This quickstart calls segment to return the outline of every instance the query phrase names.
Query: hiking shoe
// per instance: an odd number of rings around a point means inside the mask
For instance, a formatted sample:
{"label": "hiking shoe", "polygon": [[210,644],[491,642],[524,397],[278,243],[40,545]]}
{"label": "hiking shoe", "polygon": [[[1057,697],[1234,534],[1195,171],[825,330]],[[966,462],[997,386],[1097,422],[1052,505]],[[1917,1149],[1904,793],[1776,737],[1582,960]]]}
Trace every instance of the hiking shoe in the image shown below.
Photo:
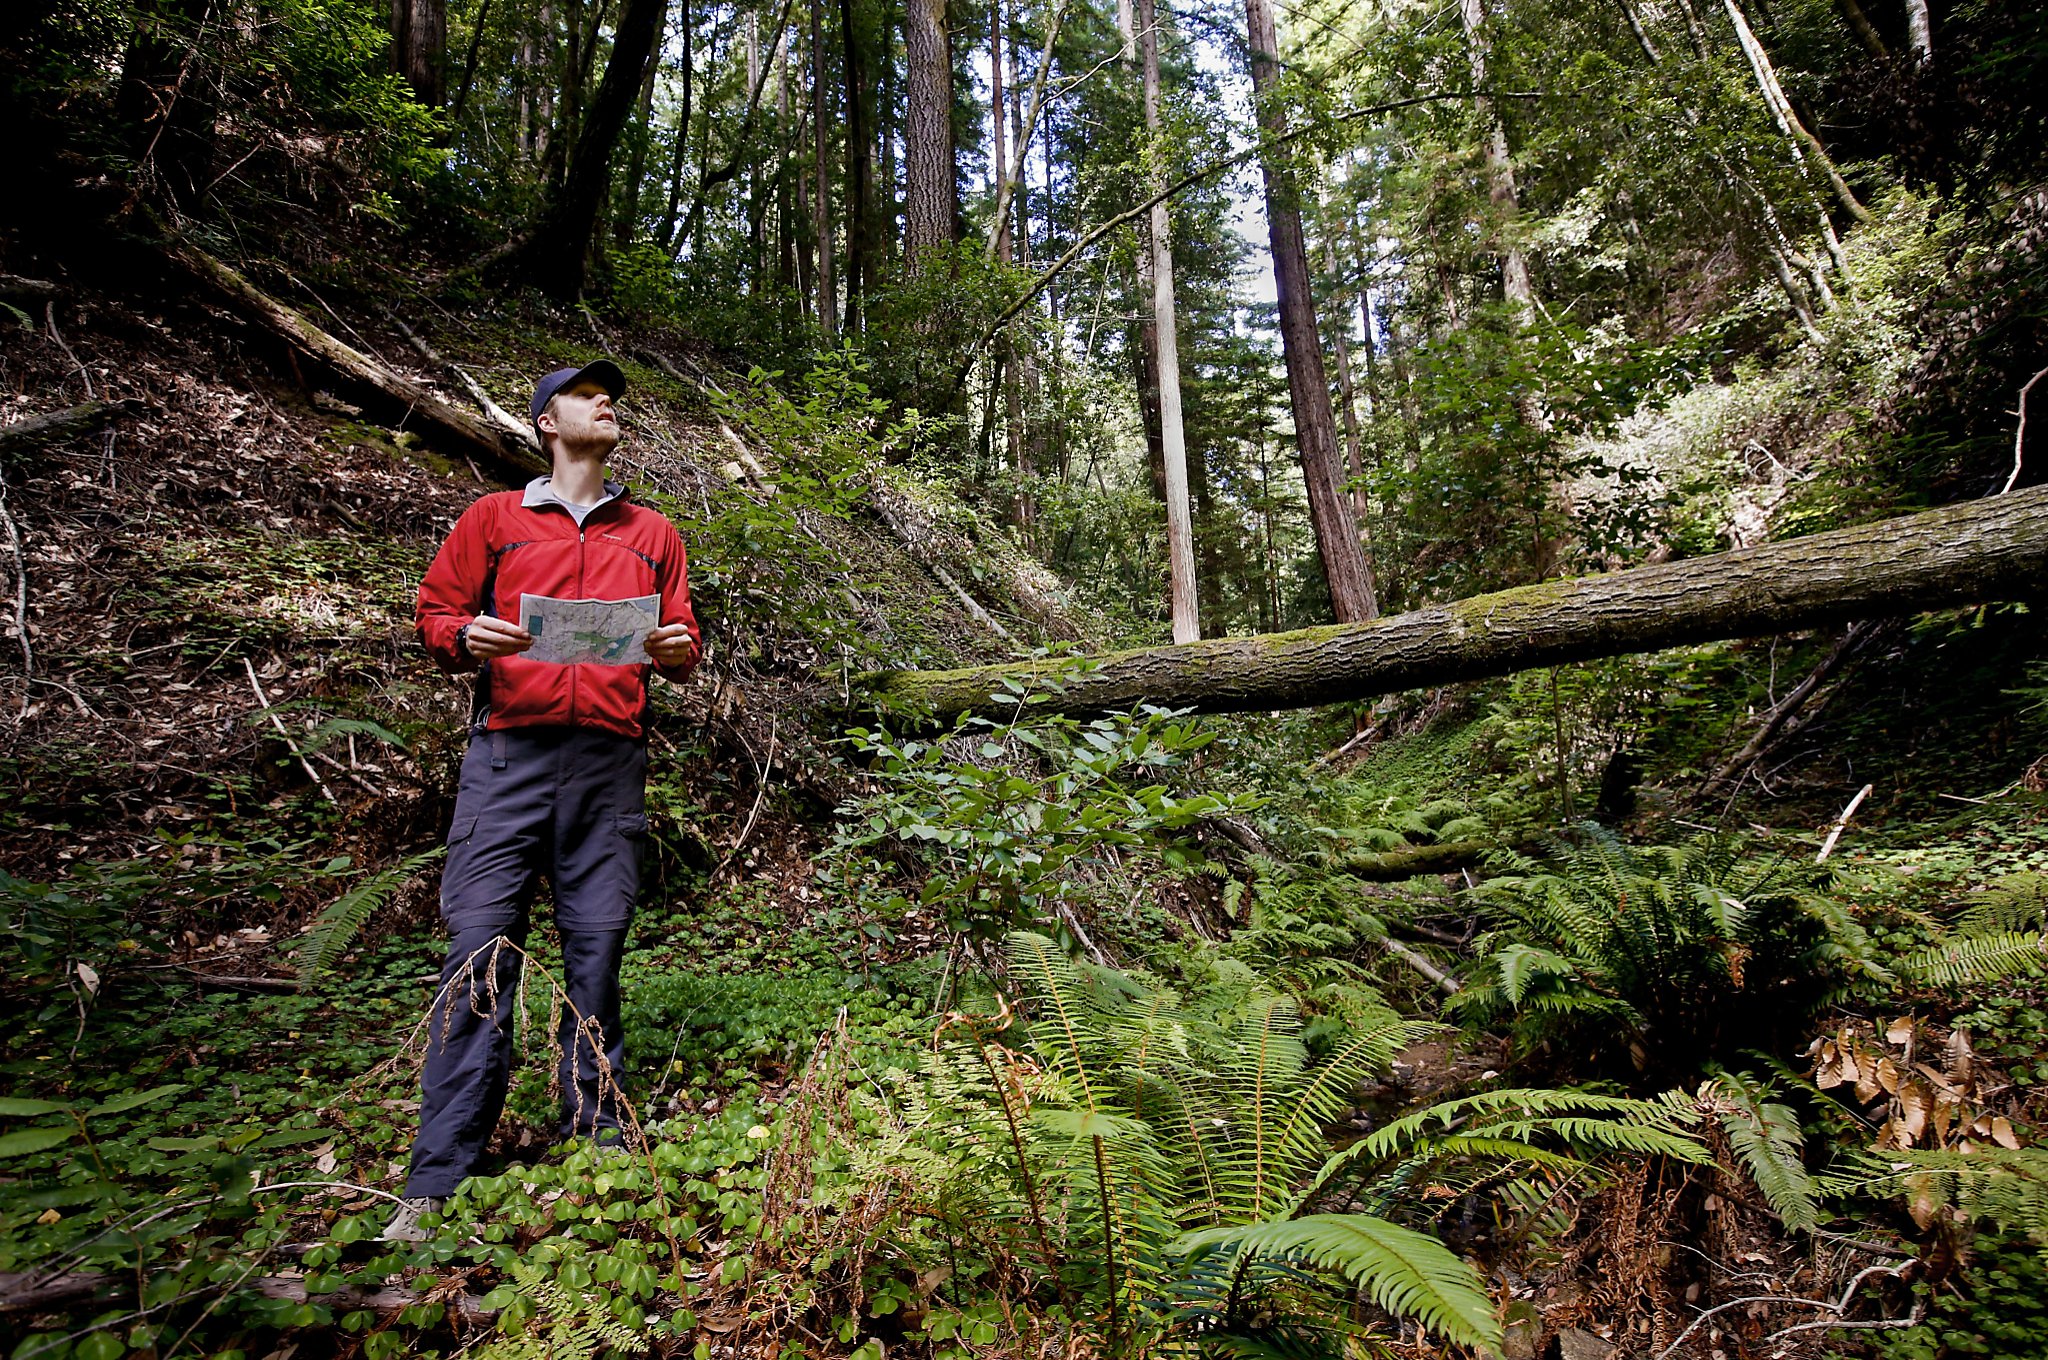
{"label": "hiking shoe", "polygon": [[381,1241],[402,1243],[420,1243],[430,1240],[434,1234],[420,1225],[423,1215],[442,1213],[446,1200],[438,1197],[407,1197],[402,1200],[398,1208],[381,1233]]}

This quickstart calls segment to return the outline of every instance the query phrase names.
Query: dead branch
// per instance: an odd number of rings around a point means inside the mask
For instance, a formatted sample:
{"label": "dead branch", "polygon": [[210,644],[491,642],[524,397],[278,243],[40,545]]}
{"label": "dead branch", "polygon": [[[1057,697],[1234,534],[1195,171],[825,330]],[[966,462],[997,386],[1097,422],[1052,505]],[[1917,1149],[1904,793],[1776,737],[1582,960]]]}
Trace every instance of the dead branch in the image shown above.
{"label": "dead branch", "polygon": [[1767,713],[1760,728],[1739,751],[1714,772],[1702,789],[1703,794],[1710,797],[1722,791],[1761,756],[1778,734],[1850,657],[1865,645],[1877,627],[1876,621],[1864,620],[1853,623],[1810,673]]}
{"label": "dead branch", "polygon": [[1863,802],[1874,790],[1874,785],[1866,783],[1845,808],[1829,833],[1815,860],[1817,864],[1825,861],[1832,852],[1840,836],[1857,810]]}
{"label": "dead branch", "polygon": [[511,487],[547,470],[532,446],[503,426],[464,411],[331,335],[304,315],[264,293],[238,271],[188,242],[172,236],[162,244],[163,254],[213,302],[283,342],[294,354],[310,359],[395,416],[398,426],[412,428],[449,449],[490,466],[498,480]]}
{"label": "dead branch", "polygon": [[2012,471],[2000,493],[2011,491],[2022,471],[2027,419],[2027,402],[2034,387],[2048,376],[2048,366],[2033,375],[2021,388],[2018,399],[2017,422],[2014,440],[2014,463]]}
{"label": "dead branch", "polygon": [[1447,995],[1455,997],[1462,989],[1462,984],[1441,970],[1425,956],[1411,947],[1393,939],[1387,938],[1380,941],[1387,951]]}
{"label": "dead branch", "polygon": [[65,409],[34,416],[0,427],[0,452],[12,452],[17,449],[50,444],[98,430],[118,417],[137,415],[147,408],[141,401],[131,399],[120,401],[91,401]]}

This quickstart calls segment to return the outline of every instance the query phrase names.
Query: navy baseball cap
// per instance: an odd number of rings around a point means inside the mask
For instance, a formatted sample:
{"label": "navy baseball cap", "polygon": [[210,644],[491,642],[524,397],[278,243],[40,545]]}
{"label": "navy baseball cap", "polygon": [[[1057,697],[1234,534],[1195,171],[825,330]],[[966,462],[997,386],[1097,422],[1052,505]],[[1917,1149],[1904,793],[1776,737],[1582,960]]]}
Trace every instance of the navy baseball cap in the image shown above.
{"label": "navy baseball cap", "polygon": [[549,373],[538,382],[532,398],[530,416],[536,425],[540,414],[559,391],[585,380],[597,383],[615,399],[623,395],[627,385],[622,370],[610,360],[601,359],[579,368],[563,368]]}

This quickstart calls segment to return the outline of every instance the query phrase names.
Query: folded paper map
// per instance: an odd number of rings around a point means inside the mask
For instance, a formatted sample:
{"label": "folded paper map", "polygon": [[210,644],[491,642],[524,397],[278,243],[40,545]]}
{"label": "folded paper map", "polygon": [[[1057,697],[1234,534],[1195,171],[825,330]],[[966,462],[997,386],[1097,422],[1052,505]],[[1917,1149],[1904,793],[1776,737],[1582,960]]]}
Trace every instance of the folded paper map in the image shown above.
{"label": "folded paper map", "polygon": [[650,662],[645,646],[647,634],[659,625],[660,596],[654,595],[624,600],[566,599],[522,593],[519,624],[535,638],[533,647],[521,655],[526,659],[556,664],[629,665]]}

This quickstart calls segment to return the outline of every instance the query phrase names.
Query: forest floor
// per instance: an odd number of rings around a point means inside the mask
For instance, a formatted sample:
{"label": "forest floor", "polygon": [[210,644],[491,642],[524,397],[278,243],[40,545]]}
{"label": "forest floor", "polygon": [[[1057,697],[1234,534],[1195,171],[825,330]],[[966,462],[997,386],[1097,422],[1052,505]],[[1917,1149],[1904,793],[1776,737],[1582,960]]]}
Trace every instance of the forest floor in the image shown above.
{"label": "forest floor", "polygon": [[[533,987],[514,1097],[459,1231],[415,1251],[372,1252],[366,1242],[402,1181],[427,1007],[440,954],[432,851],[447,819],[467,691],[434,671],[411,639],[412,590],[443,533],[485,486],[482,475],[290,373],[274,351],[195,308],[158,309],[79,286],[11,341],[0,380],[21,412],[88,398],[139,400],[146,414],[8,465],[6,507],[23,546],[28,640],[0,728],[0,865],[12,930],[52,932],[101,963],[48,981],[0,1041],[9,1112],[63,1110],[76,1132],[19,1142],[0,1186],[0,1276],[59,1287],[44,1303],[10,1303],[4,1320],[93,1356],[388,1354],[463,1346],[534,1311],[517,1266],[556,1236],[612,1246],[654,1193],[632,1153],[554,1147],[545,988]],[[832,1267],[876,1248],[856,1214],[800,1248],[784,1241],[777,1208],[802,1219],[809,1190],[773,1129],[791,1103],[821,1108],[848,1158],[874,1133],[857,1091],[914,1069],[952,1020],[961,959],[936,910],[881,916],[821,873],[838,806],[865,788],[826,722],[833,658],[787,609],[843,609],[880,656],[965,660],[1001,649],[892,532],[858,515],[811,518],[805,531],[844,578],[792,587],[748,572],[765,521],[714,514],[708,489],[731,450],[705,394],[631,358],[625,472],[718,526],[696,562],[713,645],[698,681],[659,693],[656,872],[625,965],[627,1039],[637,1116],[673,1163],[687,1233],[603,1257],[619,1322],[648,1344],[710,1356],[842,1353],[905,1344],[1047,1353],[1050,1324],[1010,1316],[934,1271]],[[1631,816],[1639,833],[1734,818],[1776,853],[1805,861],[1857,784],[1881,783],[1840,845],[1843,862],[1870,870],[1866,925],[1923,942],[1926,923],[1991,882],[2048,871],[2048,822],[2027,698],[2007,692],[2040,641],[2031,623],[1989,611],[1900,632],[1740,798],[1712,807],[1694,793],[1732,729],[1687,736],[1674,718]],[[1558,1190],[1568,1215],[1541,1252],[1490,1240],[1472,1205],[1445,1231],[1488,1266],[1516,1357],[1816,1355],[1859,1340],[1794,1329],[1862,1270],[1913,1257],[1911,1216],[1895,1205],[1805,1236],[1786,1232],[1723,1153],[1720,1166],[1622,1175],[1583,1195]],[[2036,976],[1976,995],[1925,987],[1909,999],[1930,1037],[1966,1031],[1986,1067],[1977,1094],[2027,1128],[2048,1115],[2048,993]],[[436,313],[423,335],[516,411],[531,373],[599,351],[598,321]],[[1345,1115],[1353,1134],[1420,1105],[1563,1065],[1478,1033],[1415,1045]],[[1082,937],[1121,965],[1142,961],[1133,940],[1197,941],[1232,930],[1213,879],[1162,874]],[[455,390],[372,305],[302,286],[298,301],[395,369]],[[1701,652],[1681,675],[1699,695],[1776,676],[1777,653],[1759,646]],[[1346,777],[1399,803],[1403,753],[1426,749],[1430,731],[1410,721],[1408,735],[1355,759]],[[349,891],[374,893],[368,923],[315,972],[302,945]],[[1456,877],[1400,889],[1393,900],[1424,929],[1459,930]],[[1375,982],[1413,1014],[1435,1015],[1434,988],[1375,953]],[[171,1266],[140,1291],[95,1264],[119,1246]],[[967,554],[954,569],[1020,635],[1031,623]],[[1291,749],[1337,745],[1345,733],[1306,719],[1285,730]],[[556,1339],[599,1336],[602,1320],[569,1307],[552,1315]],[[1482,801],[1456,770],[1419,776],[1413,790]],[[1383,1345],[1416,1357],[1443,1352],[1412,1326],[1379,1332]],[[1828,1013],[1813,1037],[1888,1019],[1852,1004]],[[821,1090],[812,1057],[828,1051],[859,1076]],[[255,1279],[263,1296],[214,1315],[223,1287]],[[1744,1291],[1758,1297],[1685,1334],[1691,1321]],[[1256,748],[1279,719],[1244,719],[1239,740]],[[1913,1296],[1900,1285],[1882,1316],[1902,1319]],[[1953,1260],[1922,1275],[1937,1294]]]}

